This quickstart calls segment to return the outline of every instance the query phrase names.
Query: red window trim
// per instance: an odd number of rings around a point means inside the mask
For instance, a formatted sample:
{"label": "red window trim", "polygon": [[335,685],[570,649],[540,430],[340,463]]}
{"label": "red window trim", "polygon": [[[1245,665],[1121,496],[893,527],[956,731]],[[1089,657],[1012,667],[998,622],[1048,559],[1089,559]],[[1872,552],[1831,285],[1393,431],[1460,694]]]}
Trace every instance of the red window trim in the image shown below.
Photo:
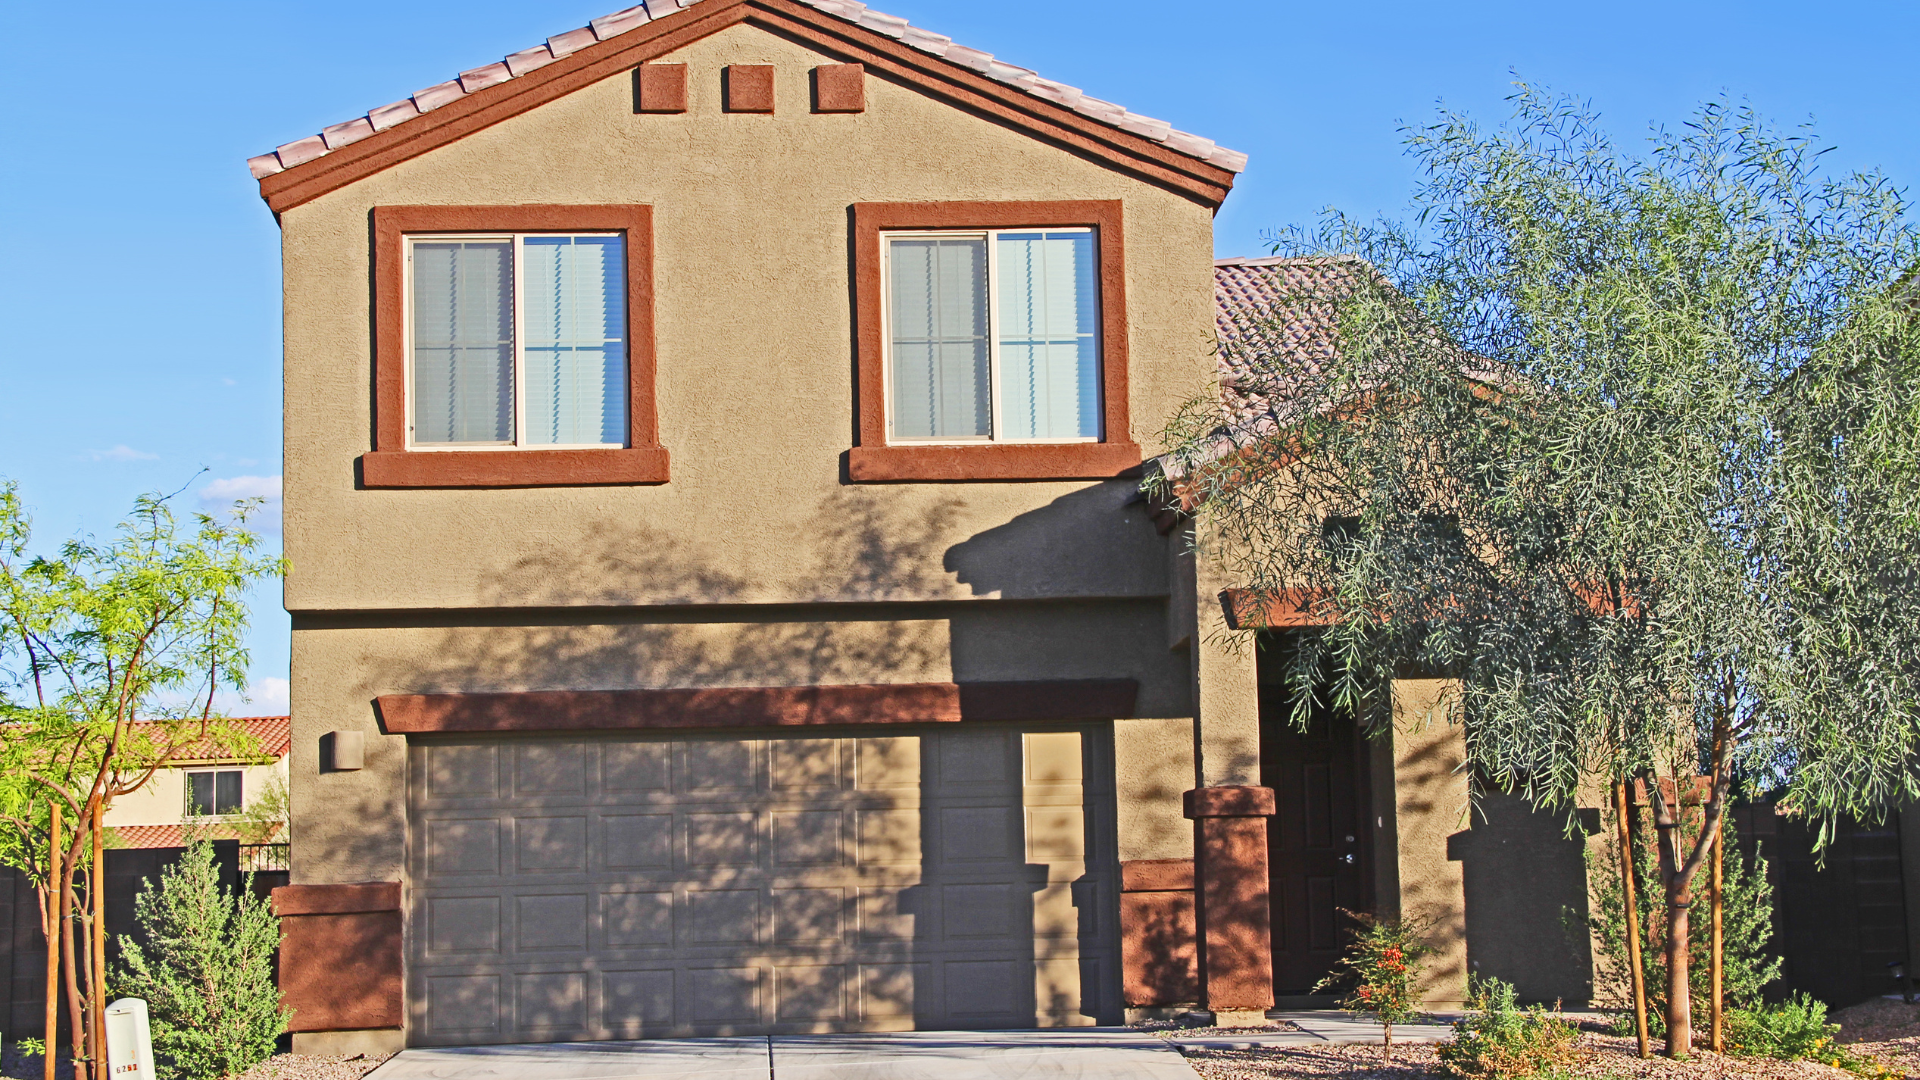
{"label": "red window trim", "polygon": [[[644,205],[513,205],[505,206],[386,206],[373,209],[375,324],[375,448],[360,459],[360,484],[367,488],[463,488],[659,484],[669,480],[669,454],[659,445],[656,407],[652,269],[653,259],[652,207]],[[404,242],[408,234],[478,232],[620,231],[626,235],[628,298],[628,444],[625,448],[560,450],[416,451],[407,448]]]}
{"label": "red window trim", "polygon": [[[1129,441],[1127,323],[1121,202],[1087,201],[854,203],[852,231],[856,328],[858,443],[848,452],[848,476],[854,482],[989,481],[1104,479],[1124,475],[1143,461],[1139,446]],[[1094,443],[988,443],[968,445],[887,444],[880,234],[884,231],[919,229],[998,229],[1023,227],[1093,227],[1098,235],[1102,355],[1103,439]]]}

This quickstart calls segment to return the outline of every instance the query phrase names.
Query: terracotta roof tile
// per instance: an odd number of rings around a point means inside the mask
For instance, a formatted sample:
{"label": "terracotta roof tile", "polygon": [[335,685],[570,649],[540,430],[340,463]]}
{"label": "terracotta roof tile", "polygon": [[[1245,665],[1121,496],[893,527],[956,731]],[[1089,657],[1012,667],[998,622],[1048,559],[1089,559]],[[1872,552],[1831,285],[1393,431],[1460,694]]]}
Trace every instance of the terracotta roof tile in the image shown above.
{"label": "terracotta roof tile", "polygon": [[504,61],[512,75],[517,77],[547,65],[558,59],[552,52],[549,46],[544,44],[509,55]]}
{"label": "terracotta roof tile", "polygon": [[337,149],[375,133],[372,123],[366,116],[331,126],[323,130],[321,137],[329,150]]}
{"label": "terracotta roof tile", "polygon": [[[243,731],[256,742],[261,752],[277,759],[289,753],[291,747],[290,718],[286,716],[267,716],[263,717],[232,718]],[[181,761],[211,761],[234,760],[233,750],[211,737],[183,748],[176,756]]]}
{"label": "terracotta roof tile", "polygon": [[[257,180],[314,159],[373,132],[382,131],[465,96],[516,78],[594,43],[620,34],[693,5],[697,0],[651,0],[592,20],[589,25],[548,38],[545,46],[519,51],[498,62],[463,72],[459,77],[416,92],[411,99],[380,107],[361,117],[327,128],[327,135],[297,140],[247,162]],[[1033,71],[994,59],[991,54],[954,43],[951,38],[910,25],[906,19],[871,9],[857,0],[798,0],[821,11],[898,40],[918,50],[980,72],[1033,95],[1232,172],[1245,171],[1247,155],[1218,146],[1210,140],[1173,129],[1170,123],[1130,112],[1120,106],[1088,96],[1079,89],[1042,78]]]}
{"label": "terracotta roof tile", "polygon": [[514,77],[513,73],[505,62],[497,62],[464,72],[457,78],[464,92],[472,93],[484,88],[504,82]]}
{"label": "terracotta roof tile", "polygon": [[[1350,293],[1364,264],[1350,259],[1276,257],[1260,259],[1226,259],[1215,262],[1216,330],[1223,413],[1230,427],[1260,427],[1276,418],[1276,411],[1299,381],[1317,375],[1334,355],[1337,342],[1337,302]],[[1276,375],[1273,371],[1277,357],[1287,369]]]}
{"label": "terracotta roof tile", "polygon": [[[188,826],[184,824],[160,824],[156,825],[135,825],[111,826],[106,829],[116,837],[117,843],[110,845],[120,848],[143,849],[179,847],[185,846]],[[211,822],[200,829],[210,839],[236,839],[240,836],[232,826]]]}

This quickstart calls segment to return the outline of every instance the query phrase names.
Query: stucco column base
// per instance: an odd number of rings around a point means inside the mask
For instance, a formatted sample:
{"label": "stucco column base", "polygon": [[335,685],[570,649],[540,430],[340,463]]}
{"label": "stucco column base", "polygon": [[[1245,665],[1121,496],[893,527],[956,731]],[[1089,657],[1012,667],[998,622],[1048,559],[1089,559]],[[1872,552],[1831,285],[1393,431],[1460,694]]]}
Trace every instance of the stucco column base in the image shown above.
{"label": "stucco column base", "polygon": [[1202,1004],[1218,1016],[1244,1012],[1263,1014],[1274,1005],[1273,989],[1266,819],[1275,813],[1275,795],[1270,787],[1226,786],[1194,789],[1183,793],[1184,815],[1195,822],[1195,872]]}
{"label": "stucco column base", "polygon": [[398,1053],[406,1047],[405,1030],[398,1028],[383,1028],[319,1032],[298,1032],[292,1034],[292,1050],[293,1054],[330,1057],[350,1057],[356,1055],[375,1057]]}

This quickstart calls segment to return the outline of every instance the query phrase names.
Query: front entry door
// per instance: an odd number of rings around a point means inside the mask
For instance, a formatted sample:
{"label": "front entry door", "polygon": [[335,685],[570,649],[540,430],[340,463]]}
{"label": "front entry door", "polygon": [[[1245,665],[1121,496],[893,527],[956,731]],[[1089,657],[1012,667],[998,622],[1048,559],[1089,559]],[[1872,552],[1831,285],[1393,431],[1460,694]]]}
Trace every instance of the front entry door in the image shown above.
{"label": "front entry door", "polygon": [[1276,791],[1276,813],[1268,824],[1274,986],[1277,996],[1305,995],[1330,971],[1350,939],[1351,922],[1338,910],[1363,911],[1371,905],[1371,832],[1365,819],[1369,807],[1365,747],[1350,714],[1317,705],[1304,733],[1291,721],[1291,703],[1283,685],[1263,681],[1260,690],[1261,734],[1261,784]]}

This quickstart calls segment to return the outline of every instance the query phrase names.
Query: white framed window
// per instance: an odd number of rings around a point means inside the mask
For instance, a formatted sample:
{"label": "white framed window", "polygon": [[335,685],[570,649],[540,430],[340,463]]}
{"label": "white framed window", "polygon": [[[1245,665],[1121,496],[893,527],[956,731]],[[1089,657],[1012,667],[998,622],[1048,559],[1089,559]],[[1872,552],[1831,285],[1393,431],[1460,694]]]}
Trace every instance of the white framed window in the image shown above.
{"label": "white framed window", "polygon": [[1102,371],[1097,235],[1092,228],[1020,228],[1012,229],[892,231],[881,234],[888,440],[893,443],[1096,442],[1102,438]]}
{"label": "white framed window", "polygon": [[233,815],[243,810],[243,772],[239,770],[191,771],[186,774],[185,794],[186,800],[185,815],[190,818]]}
{"label": "white framed window", "polygon": [[550,449],[620,447],[628,441],[626,237],[619,233],[476,233],[407,236],[405,243],[408,448],[422,450],[527,448]]}

